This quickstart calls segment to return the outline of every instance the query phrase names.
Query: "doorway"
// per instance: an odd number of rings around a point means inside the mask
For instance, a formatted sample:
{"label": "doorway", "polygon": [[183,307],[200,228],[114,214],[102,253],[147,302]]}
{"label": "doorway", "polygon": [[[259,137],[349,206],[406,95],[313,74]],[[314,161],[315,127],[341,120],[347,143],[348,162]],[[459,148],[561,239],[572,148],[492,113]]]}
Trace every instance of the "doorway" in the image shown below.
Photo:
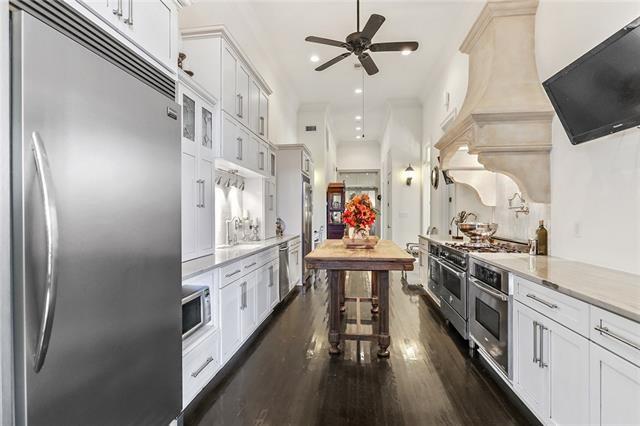
{"label": "doorway", "polygon": [[[378,199],[380,176],[379,170],[338,170],[338,181],[344,182],[345,186],[345,200],[349,201],[356,195],[363,193],[369,195],[374,208],[379,211],[380,208]],[[380,220],[376,220],[371,230],[371,235],[380,235]]]}

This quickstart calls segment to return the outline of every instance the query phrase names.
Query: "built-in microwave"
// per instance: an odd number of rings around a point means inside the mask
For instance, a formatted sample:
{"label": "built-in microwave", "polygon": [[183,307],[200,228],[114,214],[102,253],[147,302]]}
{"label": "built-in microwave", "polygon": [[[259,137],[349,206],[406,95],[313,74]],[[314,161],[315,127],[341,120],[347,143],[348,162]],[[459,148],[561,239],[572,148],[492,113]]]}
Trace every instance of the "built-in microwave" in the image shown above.
{"label": "built-in microwave", "polygon": [[211,321],[211,307],[210,290],[208,286],[186,285],[182,285],[182,338],[184,339],[191,335],[201,327]]}

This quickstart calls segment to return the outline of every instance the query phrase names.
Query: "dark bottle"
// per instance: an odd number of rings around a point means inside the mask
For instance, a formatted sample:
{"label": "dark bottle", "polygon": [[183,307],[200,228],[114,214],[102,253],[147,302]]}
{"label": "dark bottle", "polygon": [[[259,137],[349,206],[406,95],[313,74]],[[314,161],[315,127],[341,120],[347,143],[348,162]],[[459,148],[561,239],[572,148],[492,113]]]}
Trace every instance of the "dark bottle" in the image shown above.
{"label": "dark bottle", "polygon": [[544,226],[544,220],[539,220],[539,226],[536,231],[536,238],[538,242],[538,246],[537,253],[540,255],[548,255],[548,246],[547,241],[548,235],[547,230]]}

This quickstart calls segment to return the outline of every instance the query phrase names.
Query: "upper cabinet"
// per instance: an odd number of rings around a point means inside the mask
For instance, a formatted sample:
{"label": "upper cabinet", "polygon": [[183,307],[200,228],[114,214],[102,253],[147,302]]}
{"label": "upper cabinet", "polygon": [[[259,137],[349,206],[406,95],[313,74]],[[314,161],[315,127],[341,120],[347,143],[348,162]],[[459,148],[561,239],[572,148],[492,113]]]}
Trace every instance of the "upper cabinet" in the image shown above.
{"label": "upper cabinet", "polygon": [[216,99],[207,93],[185,74],[180,71],[177,100],[182,106],[181,170],[182,174],[181,182],[182,260],[185,261],[213,253],[215,244],[214,231],[214,195],[215,163],[214,147],[218,146],[216,124],[220,115]]}
{"label": "upper cabinet", "polygon": [[188,57],[186,67],[194,72],[194,78],[215,96],[220,98],[222,112],[221,117],[222,145],[216,153],[224,162],[228,162],[230,167],[235,166],[249,170],[265,177],[273,177],[275,172],[275,164],[272,165],[270,154],[272,148],[269,143],[269,97],[272,92],[268,85],[224,26],[183,28],[181,49]]}
{"label": "upper cabinet", "polygon": [[159,69],[175,78],[177,67],[178,41],[178,9],[182,3],[176,0],[66,0],[66,2],[113,36],[128,45],[141,56],[158,65]]}

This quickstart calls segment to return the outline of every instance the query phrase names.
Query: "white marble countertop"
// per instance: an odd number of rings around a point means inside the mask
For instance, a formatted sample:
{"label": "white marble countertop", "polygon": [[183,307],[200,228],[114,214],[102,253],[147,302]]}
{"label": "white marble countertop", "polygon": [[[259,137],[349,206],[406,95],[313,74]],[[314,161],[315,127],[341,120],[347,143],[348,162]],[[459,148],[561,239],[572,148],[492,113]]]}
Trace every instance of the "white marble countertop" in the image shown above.
{"label": "white marble countertop", "polygon": [[419,234],[418,236],[438,244],[451,243],[463,243],[471,241],[466,237],[462,239],[454,239],[448,235],[427,235]]}
{"label": "white marble countertop", "polygon": [[182,279],[184,280],[205,272],[225,265],[260,252],[288,241],[299,237],[299,234],[288,234],[281,237],[270,238],[266,240],[241,243],[235,246],[226,248],[217,248],[214,254],[187,261],[182,263]]}
{"label": "white marble countertop", "polygon": [[633,274],[551,256],[531,256],[527,254],[509,253],[470,253],[470,256],[507,270],[521,277],[601,308],[640,323],[640,275]]}

